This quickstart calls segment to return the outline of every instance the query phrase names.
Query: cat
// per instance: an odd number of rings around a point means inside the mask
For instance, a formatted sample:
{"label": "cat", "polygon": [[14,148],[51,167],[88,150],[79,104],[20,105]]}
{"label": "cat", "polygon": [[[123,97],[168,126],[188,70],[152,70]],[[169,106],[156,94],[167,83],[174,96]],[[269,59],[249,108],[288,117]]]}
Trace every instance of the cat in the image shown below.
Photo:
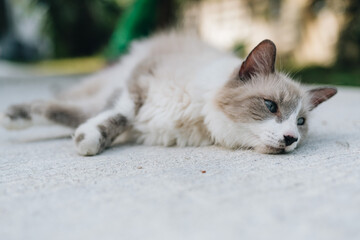
{"label": "cat", "polygon": [[306,90],[287,75],[275,70],[276,46],[271,40],[264,40],[255,47],[243,61],[233,54],[218,50],[206,44],[196,37],[189,35],[171,32],[158,34],[152,37],[134,42],[127,55],[123,56],[118,63],[87,78],[78,85],[50,101],[40,101],[10,106],[2,116],[1,125],[8,129],[22,129],[33,125],[51,123],[64,125],[76,129],[73,138],[78,154],[86,156],[96,155],[112,145],[120,135],[126,140],[149,145],[177,146],[203,146],[216,144],[231,149],[252,149],[260,153],[271,154],[285,153],[293,151],[306,136],[308,129],[308,114],[317,106],[337,93],[336,88],[324,87]]}

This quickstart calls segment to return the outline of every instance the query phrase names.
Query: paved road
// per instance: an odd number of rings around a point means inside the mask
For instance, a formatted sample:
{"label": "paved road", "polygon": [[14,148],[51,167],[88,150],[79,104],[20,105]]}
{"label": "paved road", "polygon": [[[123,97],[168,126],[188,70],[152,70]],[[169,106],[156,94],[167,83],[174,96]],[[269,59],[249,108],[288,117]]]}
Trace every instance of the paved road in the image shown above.
{"label": "paved road", "polygon": [[[39,128],[18,132],[10,132],[0,129],[0,240],[19,239],[169,239],[287,239],[360,239],[360,89],[340,88],[339,94],[315,110],[311,122],[311,132],[307,142],[292,154],[282,155],[263,155],[248,151],[231,151],[216,147],[192,148],[170,148],[127,145],[111,149],[96,157],[77,157],[70,138],[45,139],[51,137],[62,137],[64,128]],[[0,80],[0,112],[9,104],[36,98],[44,98],[72,83],[72,79],[53,78],[32,80]]]}

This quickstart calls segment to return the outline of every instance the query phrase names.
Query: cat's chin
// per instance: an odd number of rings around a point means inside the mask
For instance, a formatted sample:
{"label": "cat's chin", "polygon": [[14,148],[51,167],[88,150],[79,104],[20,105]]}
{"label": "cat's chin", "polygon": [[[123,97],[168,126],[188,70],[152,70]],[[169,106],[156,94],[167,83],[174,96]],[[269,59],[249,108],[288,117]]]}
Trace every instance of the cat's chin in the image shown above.
{"label": "cat's chin", "polygon": [[269,146],[270,145],[264,145],[262,146],[258,146],[254,148],[254,150],[260,153],[267,154],[283,154],[287,152],[285,148]]}

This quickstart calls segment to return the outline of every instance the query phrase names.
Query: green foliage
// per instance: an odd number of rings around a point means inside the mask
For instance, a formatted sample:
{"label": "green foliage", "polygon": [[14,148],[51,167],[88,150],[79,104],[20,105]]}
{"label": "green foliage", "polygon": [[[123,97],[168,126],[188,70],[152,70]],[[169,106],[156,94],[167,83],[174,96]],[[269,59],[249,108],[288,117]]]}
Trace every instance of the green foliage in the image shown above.
{"label": "green foliage", "polygon": [[294,77],[304,83],[315,84],[322,84],[339,85],[356,86],[360,86],[360,69],[351,69],[331,68],[315,67],[311,67],[302,70],[296,73]]}
{"label": "green foliage", "polygon": [[239,55],[239,57],[244,59],[246,56],[246,45],[243,43],[238,43],[233,47],[233,51],[238,57]]}
{"label": "green foliage", "polygon": [[158,0],[138,0],[126,10],[123,16],[120,20],[116,29],[111,39],[110,44],[106,52],[106,54],[110,59],[114,59],[127,50],[128,46],[133,39],[149,35],[155,27],[155,20],[156,4],[153,3]]}
{"label": "green foliage", "polygon": [[133,4],[127,9],[120,20],[112,37],[106,52],[106,56],[111,60],[116,59],[120,55],[126,52],[132,40],[147,36],[159,28],[168,26],[174,18],[174,11],[175,9],[173,0],[135,0]]}
{"label": "green foliage", "polygon": [[348,19],[347,25],[343,29],[340,39],[338,43],[338,52],[337,65],[347,68],[352,67],[360,67],[360,1],[356,0],[350,0],[350,3],[346,10],[346,15]]}

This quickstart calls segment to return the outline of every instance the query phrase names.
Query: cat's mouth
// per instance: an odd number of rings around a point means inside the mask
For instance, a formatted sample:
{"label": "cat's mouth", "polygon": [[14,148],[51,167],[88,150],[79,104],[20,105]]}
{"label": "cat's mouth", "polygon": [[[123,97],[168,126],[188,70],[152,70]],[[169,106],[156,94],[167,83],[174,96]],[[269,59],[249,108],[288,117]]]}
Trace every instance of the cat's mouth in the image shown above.
{"label": "cat's mouth", "polygon": [[281,154],[286,153],[285,148],[286,147],[276,147],[269,145],[257,145],[259,146],[255,147],[255,150],[262,153],[267,154]]}
{"label": "cat's mouth", "polygon": [[271,154],[281,154],[286,153],[285,148],[286,147],[276,147],[267,145],[265,146],[266,152],[266,153]]}
{"label": "cat's mouth", "polygon": [[296,145],[293,145],[285,147],[277,147],[266,145],[266,149],[269,151],[266,153],[271,154],[282,154],[292,152],[296,147]]}

